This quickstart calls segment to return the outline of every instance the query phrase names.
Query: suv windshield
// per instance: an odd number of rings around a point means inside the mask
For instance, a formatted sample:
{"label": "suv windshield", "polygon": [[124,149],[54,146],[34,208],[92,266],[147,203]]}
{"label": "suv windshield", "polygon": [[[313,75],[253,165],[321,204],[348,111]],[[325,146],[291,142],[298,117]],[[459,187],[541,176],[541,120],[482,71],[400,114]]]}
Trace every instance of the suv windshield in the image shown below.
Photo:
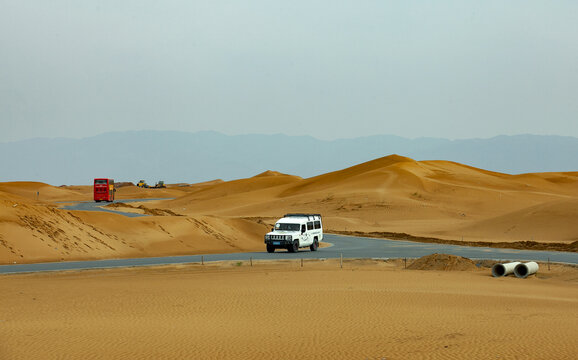
{"label": "suv windshield", "polygon": [[298,231],[300,230],[300,226],[299,224],[281,223],[276,223],[275,226],[275,230],[283,230],[294,231]]}

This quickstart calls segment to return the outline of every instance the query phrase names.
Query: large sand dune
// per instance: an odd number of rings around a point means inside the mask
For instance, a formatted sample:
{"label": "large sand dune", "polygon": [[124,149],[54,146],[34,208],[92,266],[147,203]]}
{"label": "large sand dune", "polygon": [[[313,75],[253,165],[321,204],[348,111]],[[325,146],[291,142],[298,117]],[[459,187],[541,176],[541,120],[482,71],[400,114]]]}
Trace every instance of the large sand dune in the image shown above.
{"label": "large sand dune", "polygon": [[192,193],[173,201],[165,202],[162,206],[169,208],[179,208],[182,213],[190,215],[209,212],[216,215],[227,216],[267,217],[273,219],[283,213],[299,211],[323,213],[326,229],[335,231],[354,230],[365,232],[379,231],[408,233],[417,236],[474,241],[512,241],[573,242],[578,240],[578,217],[572,205],[578,198],[578,173],[559,173],[512,175],[496,173],[446,161],[416,161],[398,156],[389,156],[346,169],[308,179],[289,181],[282,185],[245,188],[241,191],[233,191],[237,184],[225,183],[219,185],[217,196],[206,196],[210,189]]}
{"label": "large sand dune", "polygon": [[[92,186],[54,187],[46,184],[30,182],[0,183],[0,263],[27,262],[221,252],[263,250],[262,237],[275,219],[287,212],[311,212],[323,214],[326,232],[408,234],[415,238],[421,237],[470,242],[515,242],[528,241],[569,244],[569,248],[578,247],[578,172],[511,175],[491,172],[448,161],[416,161],[402,156],[392,155],[338,171],[306,179],[269,170],[252,178],[224,182],[219,180],[198,184],[181,184],[162,189],[143,189],[132,186],[120,187],[117,192],[117,203],[124,199],[145,198],[168,198],[172,200],[135,203],[124,206],[127,211],[158,215],[135,219],[113,214],[59,210],[60,202],[92,201]],[[122,210],[123,204],[117,204],[116,210]]]}

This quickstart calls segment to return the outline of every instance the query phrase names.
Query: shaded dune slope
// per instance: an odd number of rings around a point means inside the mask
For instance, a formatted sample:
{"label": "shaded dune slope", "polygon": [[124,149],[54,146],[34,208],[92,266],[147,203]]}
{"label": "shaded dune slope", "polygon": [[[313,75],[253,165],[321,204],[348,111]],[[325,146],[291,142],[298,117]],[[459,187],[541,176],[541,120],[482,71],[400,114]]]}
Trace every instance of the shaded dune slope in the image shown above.
{"label": "shaded dune slope", "polygon": [[[402,232],[422,236],[456,239],[467,237],[469,241],[513,241],[532,240],[566,242],[574,241],[578,233],[574,224],[578,222],[571,205],[578,197],[578,177],[576,172],[511,175],[493,172],[447,161],[416,161],[396,154],[342,170],[306,179],[291,178],[291,181],[258,184],[254,178],[222,183],[162,205],[168,207],[184,207],[187,214],[208,213],[223,216],[263,217],[273,219],[283,213],[296,211],[319,212],[324,215],[327,228],[335,231],[356,230],[363,232],[378,231]],[[508,224],[515,225],[518,218],[529,217],[532,212],[538,221],[529,220],[519,225],[528,231],[508,231]],[[545,227],[543,231],[532,229],[548,223],[557,225]],[[541,212],[534,207],[548,209]]]}

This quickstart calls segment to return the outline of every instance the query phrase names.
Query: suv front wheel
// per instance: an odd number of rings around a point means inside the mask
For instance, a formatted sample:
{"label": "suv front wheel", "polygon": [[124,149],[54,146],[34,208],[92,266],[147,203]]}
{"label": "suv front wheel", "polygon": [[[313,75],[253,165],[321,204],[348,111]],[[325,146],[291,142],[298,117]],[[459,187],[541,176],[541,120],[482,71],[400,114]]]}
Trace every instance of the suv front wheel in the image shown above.
{"label": "suv front wheel", "polygon": [[289,245],[288,250],[289,252],[294,253],[299,251],[299,240],[295,240],[292,245]]}

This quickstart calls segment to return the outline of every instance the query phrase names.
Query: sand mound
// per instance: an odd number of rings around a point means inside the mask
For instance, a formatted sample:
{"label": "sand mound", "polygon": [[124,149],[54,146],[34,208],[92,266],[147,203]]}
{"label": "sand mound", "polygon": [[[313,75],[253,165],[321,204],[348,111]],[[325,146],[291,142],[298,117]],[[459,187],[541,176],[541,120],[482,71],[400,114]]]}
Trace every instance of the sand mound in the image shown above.
{"label": "sand mound", "polygon": [[477,267],[473,261],[467,258],[446,254],[439,254],[435,253],[430,255],[422,257],[416,260],[409,266],[406,268],[413,270],[432,270],[455,271],[463,271],[476,270]]}
{"label": "sand mound", "polygon": [[[279,174],[275,176],[261,176],[245,179],[234,180],[196,188],[193,188],[191,194],[182,197],[173,202],[173,206],[179,207],[191,203],[196,203],[201,200],[207,200],[212,204],[216,199],[229,196],[234,196],[245,193],[251,193],[269,188],[273,188],[302,181],[301,177],[290,175]],[[256,197],[251,194],[249,197],[255,199],[251,202],[259,201],[260,197]]]}
{"label": "sand mound", "polygon": [[125,203],[117,202],[104,206],[108,208],[118,209],[121,211],[126,211],[128,207],[128,209],[141,209],[143,214],[154,216],[182,216],[170,210],[166,209],[161,209],[149,208],[143,205],[135,206]]}
{"label": "sand mound", "polygon": [[72,190],[68,187],[57,187],[39,182],[6,182],[4,183],[0,183],[0,191],[11,194],[20,196],[29,200],[38,201],[67,201],[65,200],[78,201],[83,200],[87,197],[80,191]]}
{"label": "sand mound", "polygon": [[134,186],[136,185],[132,182],[116,182],[115,185],[116,188],[119,188],[129,186]]}
{"label": "sand mound", "polygon": [[207,186],[219,184],[224,183],[225,181],[221,179],[216,179],[212,180],[198,183],[190,184],[186,184],[189,186]]}
{"label": "sand mound", "polygon": [[254,176],[254,178],[262,177],[279,176],[289,176],[286,174],[284,174],[276,171],[268,170],[264,172]]}
{"label": "sand mound", "polygon": [[[400,174],[395,167],[403,163],[410,163],[415,161],[411,159],[397,155],[391,155],[360,164],[352,167],[306,179],[283,191],[279,196],[286,197],[296,195],[337,189],[350,190],[362,189],[368,187],[373,188],[380,187],[387,183],[392,174],[396,178]],[[388,175],[383,172],[389,171]]]}

